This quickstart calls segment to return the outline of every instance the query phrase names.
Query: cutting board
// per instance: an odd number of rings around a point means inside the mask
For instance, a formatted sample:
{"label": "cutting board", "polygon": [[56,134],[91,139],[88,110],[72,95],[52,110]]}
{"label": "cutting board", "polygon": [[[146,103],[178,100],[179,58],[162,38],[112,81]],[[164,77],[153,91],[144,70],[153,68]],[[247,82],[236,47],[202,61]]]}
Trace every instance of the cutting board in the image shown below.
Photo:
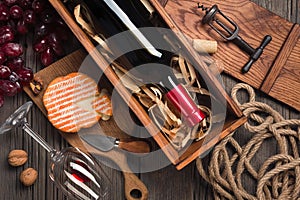
{"label": "cutting board", "polygon": [[300,111],[300,25],[291,23],[284,19],[267,10],[248,0],[214,0],[204,1],[204,6],[209,7],[216,4],[223,13],[234,21],[239,26],[240,30],[239,35],[254,48],[258,47],[265,35],[272,35],[272,42],[266,47],[260,59],[256,61],[249,72],[245,74],[241,74],[241,69],[249,58],[247,54],[242,51],[233,43],[226,42],[207,25],[202,25],[201,22],[204,12],[200,9],[196,7],[199,1],[173,0],[166,1],[165,9],[181,30],[189,37],[214,40],[218,41],[218,52],[211,57],[222,63],[224,68],[224,72],[262,91],[276,99],[283,102]]}
{"label": "cutting board", "polygon": [[[119,166],[122,171],[124,176],[125,194],[127,199],[132,200],[137,199],[133,197],[132,198],[131,193],[133,190],[137,190],[141,192],[142,196],[140,199],[144,200],[147,199],[148,191],[146,187],[137,176],[133,174],[127,163],[126,156],[121,152],[116,150],[112,150],[107,152],[101,152],[90,146],[86,143],[82,141],[77,133],[68,133],[60,132],[64,139],[71,145],[80,149],[85,152],[98,155],[109,158],[113,161]],[[39,76],[43,82],[44,88],[46,88],[51,81],[57,77],[64,76],[72,72],[77,72],[85,59],[87,55],[84,50],[78,50],[63,58],[40,71],[35,74],[35,76]],[[125,138],[130,136],[124,134],[116,123],[112,117],[109,121],[99,121],[102,130],[108,135],[119,138]],[[44,93],[44,89],[38,96],[34,94],[29,87],[24,87],[24,90],[43,113],[47,117],[47,112],[43,104],[42,99]],[[108,81],[103,80],[99,84],[104,83],[105,88],[109,89],[109,85],[105,85]],[[119,105],[117,111],[122,112],[123,107]],[[91,131],[95,132],[97,127],[98,126],[91,127]],[[122,123],[126,123],[126,118],[125,121]],[[91,62],[90,65],[94,65]]]}

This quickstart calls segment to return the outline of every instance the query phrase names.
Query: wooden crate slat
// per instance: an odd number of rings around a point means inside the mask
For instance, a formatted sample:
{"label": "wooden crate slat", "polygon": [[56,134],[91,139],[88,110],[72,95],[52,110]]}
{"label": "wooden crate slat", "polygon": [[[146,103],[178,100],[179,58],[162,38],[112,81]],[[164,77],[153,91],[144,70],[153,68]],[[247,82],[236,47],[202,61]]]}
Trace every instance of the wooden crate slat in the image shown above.
{"label": "wooden crate slat", "polygon": [[297,68],[300,64],[299,48],[300,44],[299,37],[300,31],[299,24],[294,24],[248,0],[213,0],[203,3],[208,7],[217,4],[221,11],[227,16],[237,23],[240,29],[240,36],[254,48],[258,47],[260,43],[265,35],[272,35],[272,40],[265,49],[258,61],[256,61],[248,73],[242,75],[241,69],[248,60],[248,56],[233,43],[226,42],[219,36],[207,25],[202,25],[201,20],[204,14],[201,10],[197,8],[197,1],[174,0],[169,0],[165,7],[167,12],[183,32],[193,38],[214,39],[218,41],[218,52],[211,56],[222,63],[224,67],[224,72],[254,87],[263,91],[276,99],[285,103],[300,111],[300,93],[298,88],[300,83],[299,76],[299,71]]}

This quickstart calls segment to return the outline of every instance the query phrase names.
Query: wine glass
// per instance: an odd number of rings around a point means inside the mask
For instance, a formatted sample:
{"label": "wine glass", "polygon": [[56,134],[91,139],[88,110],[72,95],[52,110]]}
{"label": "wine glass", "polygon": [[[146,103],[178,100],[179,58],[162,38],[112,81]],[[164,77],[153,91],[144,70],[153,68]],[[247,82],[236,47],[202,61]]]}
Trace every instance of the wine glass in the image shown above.
{"label": "wine glass", "polygon": [[17,109],[0,127],[0,134],[10,131],[13,127],[19,126],[49,152],[51,158],[50,169],[50,177],[63,192],[69,197],[73,199],[80,199],[84,200],[91,199],[109,199],[111,183],[107,176],[97,162],[88,155],[77,148],[71,147],[66,148],[61,151],[56,150],[49,145],[39,134],[33,131],[27,121],[26,116],[32,106],[32,102],[29,101]]}

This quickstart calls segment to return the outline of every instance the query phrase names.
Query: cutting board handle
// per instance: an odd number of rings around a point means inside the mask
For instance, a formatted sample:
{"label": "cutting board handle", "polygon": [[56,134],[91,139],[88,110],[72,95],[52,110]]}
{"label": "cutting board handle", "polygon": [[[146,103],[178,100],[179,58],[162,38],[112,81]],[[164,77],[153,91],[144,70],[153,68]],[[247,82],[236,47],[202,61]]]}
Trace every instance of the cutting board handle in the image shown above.
{"label": "cutting board handle", "polygon": [[123,175],[124,175],[125,183],[125,195],[127,200],[146,200],[148,197],[148,190],[144,184],[136,175],[132,173],[124,172]]}

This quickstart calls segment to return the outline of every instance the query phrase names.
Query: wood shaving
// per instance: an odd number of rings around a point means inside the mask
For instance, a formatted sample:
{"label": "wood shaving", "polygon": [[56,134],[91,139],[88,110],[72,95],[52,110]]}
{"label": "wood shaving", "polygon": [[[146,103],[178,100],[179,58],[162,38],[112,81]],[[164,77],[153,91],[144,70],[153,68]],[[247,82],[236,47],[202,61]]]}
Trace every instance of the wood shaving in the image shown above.
{"label": "wood shaving", "polygon": [[[219,117],[215,116],[213,117],[210,109],[203,105],[197,105],[207,116],[199,125],[191,128],[183,122],[180,116],[168,101],[163,98],[163,93],[157,84],[143,84],[135,77],[119,65],[114,65],[113,67],[122,82],[127,88],[131,90],[141,103],[144,106],[148,109],[149,115],[175,149],[180,150],[186,146],[192,140],[198,141],[204,138],[211,130],[212,119],[218,121]],[[191,64],[186,61],[182,56],[174,56],[172,59],[170,64],[174,70],[174,73],[179,80],[189,93],[194,101],[198,95],[202,95],[212,97],[212,96],[207,89],[203,88],[197,78],[196,72]],[[140,90],[136,89],[137,86]]]}
{"label": "wood shaving", "polygon": [[[206,136],[210,131],[213,118],[210,109],[202,105],[197,106],[208,116],[199,125],[192,128],[183,123],[180,116],[168,101],[163,98],[163,92],[154,84],[143,84],[143,82],[135,77],[131,74],[119,64],[114,61],[111,66],[122,83],[135,95],[142,105],[147,108],[150,116],[155,123],[161,130],[170,143],[178,150],[182,149],[188,144],[190,140],[200,140]],[[194,67],[181,56],[175,56],[171,59],[170,66],[174,69],[174,73],[176,77],[190,94],[192,99],[196,100],[198,95],[208,96],[214,98],[207,89],[203,88],[198,80]],[[103,37],[96,34],[96,29],[93,23],[92,18],[84,4],[79,4],[74,10],[74,15],[76,20],[87,34],[103,47],[102,52],[108,59],[112,53],[105,43]]]}

